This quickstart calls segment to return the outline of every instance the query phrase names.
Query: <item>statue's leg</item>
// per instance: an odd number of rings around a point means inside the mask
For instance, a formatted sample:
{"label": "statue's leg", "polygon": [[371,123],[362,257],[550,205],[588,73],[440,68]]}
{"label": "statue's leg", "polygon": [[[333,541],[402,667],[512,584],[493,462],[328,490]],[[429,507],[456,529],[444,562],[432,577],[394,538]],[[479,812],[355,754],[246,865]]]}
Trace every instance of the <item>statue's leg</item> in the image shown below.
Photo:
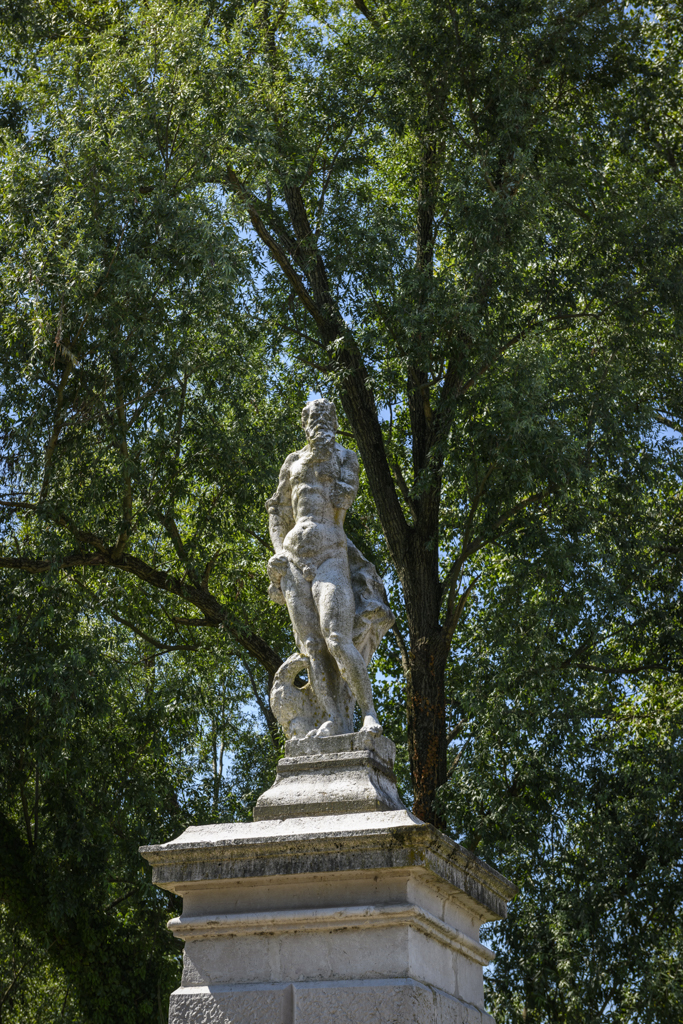
{"label": "statue's leg", "polygon": [[326,720],[317,732],[321,734],[333,734],[339,731],[338,717],[331,690],[328,684],[328,677],[331,668],[328,650],[320,628],[317,609],[313,599],[311,583],[305,579],[299,569],[290,562],[289,570],[282,578],[282,588],[295,635],[297,646],[301,654],[307,658],[309,663],[309,679],[317,700],[325,710]]}
{"label": "statue's leg", "polygon": [[328,649],[334,658],[342,675],[359,705],[364,719],[361,731],[381,733],[382,729],[377,718],[371,684],[363,657],[356,648],[352,640],[355,609],[355,603],[345,551],[343,557],[328,559],[318,569],[312,587],[312,595],[318,612],[320,627]]}

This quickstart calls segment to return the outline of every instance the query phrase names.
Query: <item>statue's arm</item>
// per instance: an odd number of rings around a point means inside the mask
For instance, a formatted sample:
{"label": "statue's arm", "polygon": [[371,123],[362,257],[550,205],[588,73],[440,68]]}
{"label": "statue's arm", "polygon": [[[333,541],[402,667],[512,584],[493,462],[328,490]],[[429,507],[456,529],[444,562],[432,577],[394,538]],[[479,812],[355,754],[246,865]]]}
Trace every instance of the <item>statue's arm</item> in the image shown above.
{"label": "statue's arm", "polygon": [[297,457],[299,453],[292,453],[287,458],[280,471],[277,491],[273,496],[265,502],[269,517],[269,531],[274,550],[278,554],[282,551],[284,539],[295,523],[292,505],[292,493],[290,473],[290,467]]}
{"label": "statue's arm", "polygon": [[357,495],[359,484],[359,462],[356,453],[340,446],[340,475],[334,486],[332,497],[332,503],[335,508],[349,509]]}

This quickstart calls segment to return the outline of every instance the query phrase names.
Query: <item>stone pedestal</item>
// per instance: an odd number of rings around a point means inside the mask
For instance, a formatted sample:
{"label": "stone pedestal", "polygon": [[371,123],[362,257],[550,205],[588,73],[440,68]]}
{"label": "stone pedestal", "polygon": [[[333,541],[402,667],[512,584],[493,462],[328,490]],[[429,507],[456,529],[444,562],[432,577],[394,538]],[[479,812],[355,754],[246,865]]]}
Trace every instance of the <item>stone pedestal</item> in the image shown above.
{"label": "stone pedestal", "polygon": [[403,805],[398,795],[394,773],[395,745],[388,737],[353,733],[314,739],[287,740],[285,750],[287,756],[279,761],[276,779],[272,787],[260,797],[254,809],[254,820],[393,810],[401,809]]}
{"label": "stone pedestal", "polygon": [[[338,750],[307,752],[301,747],[287,749],[288,763],[261,808],[262,819],[250,823],[192,827],[170,843],[142,848],[141,852],[154,867],[154,883],[183,897],[183,914],[168,925],[185,943],[182,985],[171,997],[169,1024],[493,1024],[484,1009],[482,968],[493,956],[477,939],[481,923],[506,916],[506,903],[516,888],[486,864],[402,808],[337,814],[311,814],[312,799],[304,816],[271,818],[273,807],[293,808],[289,768],[311,778],[309,757],[373,753],[336,736]],[[333,759],[332,775],[359,772],[369,785],[363,799],[375,800],[370,791],[379,777],[389,779],[371,757]],[[345,787],[340,785],[320,798],[330,807]],[[380,801],[395,799],[382,780],[376,790]]]}

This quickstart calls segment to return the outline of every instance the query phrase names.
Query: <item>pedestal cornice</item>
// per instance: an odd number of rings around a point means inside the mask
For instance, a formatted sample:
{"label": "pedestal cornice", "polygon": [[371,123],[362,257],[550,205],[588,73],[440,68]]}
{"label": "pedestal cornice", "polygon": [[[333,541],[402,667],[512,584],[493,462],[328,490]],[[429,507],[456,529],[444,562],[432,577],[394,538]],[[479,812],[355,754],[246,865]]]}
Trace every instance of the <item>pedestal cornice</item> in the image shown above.
{"label": "pedestal cornice", "polygon": [[265,877],[408,868],[423,870],[439,881],[458,890],[462,900],[475,906],[482,921],[499,919],[505,917],[507,901],[518,892],[503,876],[463,847],[404,810],[203,826],[191,827],[172,842],[141,848],[140,852],[153,867],[153,879],[156,884],[173,892],[181,892],[189,883]]}

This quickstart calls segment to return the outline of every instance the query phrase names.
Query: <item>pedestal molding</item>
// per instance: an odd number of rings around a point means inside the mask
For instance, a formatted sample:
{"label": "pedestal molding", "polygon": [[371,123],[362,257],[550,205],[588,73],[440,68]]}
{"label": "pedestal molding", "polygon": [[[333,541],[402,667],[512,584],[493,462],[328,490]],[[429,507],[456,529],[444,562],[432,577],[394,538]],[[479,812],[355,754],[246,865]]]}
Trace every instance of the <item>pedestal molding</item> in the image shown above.
{"label": "pedestal molding", "polygon": [[188,882],[313,873],[422,866],[466,894],[490,912],[482,918],[488,920],[504,917],[506,904],[517,892],[517,888],[495,870],[472,853],[405,810],[263,821],[241,824],[191,827],[170,843],[141,847],[141,854],[154,866],[153,879],[156,884],[176,892]]}
{"label": "pedestal molding", "polygon": [[330,754],[312,754],[283,757],[278,763],[277,770],[279,775],[295,775],[309,771],[319,773],[335,773],[340,770],[348,770],[369,767],[381,773],[396,784],[396,778],[391,765],[380,758],[374,751],[368,750],[346,751]]}
{"label": "pedestal molding", "polygon": [[[188,988],[181,986],[171,994],[171,1024],[177,1021],[204,1022],[228,1021],[222,1014],[222,1006],[231,1005],[230,1021],[242,1024],[328,1024],[323,1018],[327,1009],[330,1021],[343,1021],[347,1024],[376,1024],[380,1021],[407,1024],[496,1024],[480,1006],[461,998],[450,996],[432,986],[402,977],[384,979],[337,981],[331,984],[323,982],[299,982],[252,985],[210,984]],[[263,998],[262,1015],[253,1015],[253,1006],[235,1005],[238,1000]],[[377,1012],[378,1006],[386,1008],[388,1003],[390,1016]],[[391,1011],[399,1008],[399,1016]]]}
{"label": "pedestal molding", "polygon": [[322,737],[315,737],[287,740],[285,744],[285,757],[299,757],[305,755],[320,755],[324,756],[341,752],[371,750],[385,762],[393,764],[395,759],[396,751],[395,744],[387,736],[365,733],[348,733]]}
{"label": "pedestal molding", "polygon": [[213,938],[266,934],[271,935],[301,931],[363,929],[408,925],[446,946],[455,948],[471,961],[483,966],[493,962],[494,954],[487,947],[437,918],[424,909],[409,903],[345,907],[210,915],[175,918],[168,922],[168,927],[176,937],[185,941]]}
{"label": "pedestal molding", "polygon": [[[141,851],[154,866],[154,882],[183,897],[183,914],[169,923],[170,931],[185,943],[182,987],[171,996],[169,1024],[370,1024],[495,1024],[486,1012],[482,969],[493,961],[493,953],[478,940],[480,923],[505,917],[507,901],[517,889],[477,857],[404,810],[329,815],[192,827],[176,840]],[[295,748],[296,759],[317,756],[305,742]],[[349,744],[347,738],[332,738],[328,746]],[[325,756],[360,752],[325,749]]]}

